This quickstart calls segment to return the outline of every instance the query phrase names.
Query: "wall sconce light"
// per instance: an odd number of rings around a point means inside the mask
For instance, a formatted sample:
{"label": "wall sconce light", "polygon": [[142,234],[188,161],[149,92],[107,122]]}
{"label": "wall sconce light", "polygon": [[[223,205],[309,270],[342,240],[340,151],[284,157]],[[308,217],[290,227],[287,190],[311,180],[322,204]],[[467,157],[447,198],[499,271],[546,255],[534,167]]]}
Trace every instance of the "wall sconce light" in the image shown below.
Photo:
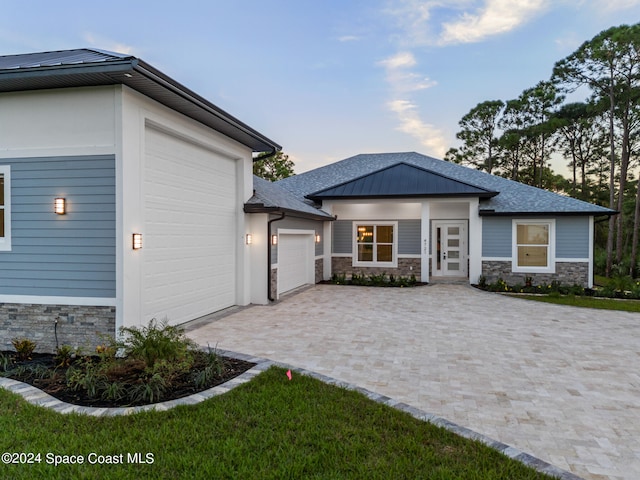
{"label": "wall sconce light", "polygon": [[315,243],[320,243],[321,239],[321,238],[320,234],[316,234],[315,237]]}
{"label": "wall sconce light", "polygon": [[250,234],[246,234],[246,245],[251,245],[252,243],[252,234],[248,233]]}
{"label": "wall sconce light", "polygon": [[278,236],[276,235],[272,235],[271,240],[271,244],[273,245],[277,245],[278,241]]}
{"label": "wall sconce light", "polygon": [[140,233],[133,233],[132,236],[132,247],[135,251],[142,248],[142,234]]}
{"label": "wall sconce light", "polygon": [[62,215],[66,213],[66,199],[64,198],[55,198],[54,203],[54,212],[59,215]]}

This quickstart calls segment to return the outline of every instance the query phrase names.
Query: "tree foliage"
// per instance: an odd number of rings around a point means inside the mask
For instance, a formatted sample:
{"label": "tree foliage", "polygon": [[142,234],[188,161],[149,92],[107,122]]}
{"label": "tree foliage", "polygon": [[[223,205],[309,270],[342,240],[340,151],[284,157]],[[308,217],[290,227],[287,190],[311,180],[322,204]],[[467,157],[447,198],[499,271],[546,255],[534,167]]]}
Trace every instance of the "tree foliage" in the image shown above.
{"label": "tree foliage", "polygon": [[[462,118],[457,137],[463,144],[448,151],[445,159],[470,166],[532,185],[564,192],[584,200],[606,205],[620,213],[612,217],[606,230],[607,274],[611,273],[614,262],[619,265],[628,262],[629,271],[633,271],[637,263],[640,222],[640,190],[636,183],[640,144],[640,24],[611,27],[584,43],[574,52],[555,64],[551,78],[523,91],[519,97],[505,102],[498,100],[481,102]],[[569,166],[572,178],[567,181],[551,171],[550,159],[562,156]],[[565,103],[565,94],[584,94],[584,100]]]}
{"label": "tree foliage", "polygon": [[281,152],[274,153],[276,154],[266,153],[261,154],[253,161],[253,171],[254,175],[273,182],[274,181],[280,180],[294,175],[294,162],[285,154]]}
{"label": "tree foliage", "polygon": [[495,155],[497,151],[498,139],[496,135],[498,118],[504,106],[504,102],[498,100],[494,101],[486,101],[479,104],[463,117],[459,123],[461,130],[455,136],[464,142],[460,149],[451,148],[444,158],[455,163],[467,164],[490,173],[497,165]]}

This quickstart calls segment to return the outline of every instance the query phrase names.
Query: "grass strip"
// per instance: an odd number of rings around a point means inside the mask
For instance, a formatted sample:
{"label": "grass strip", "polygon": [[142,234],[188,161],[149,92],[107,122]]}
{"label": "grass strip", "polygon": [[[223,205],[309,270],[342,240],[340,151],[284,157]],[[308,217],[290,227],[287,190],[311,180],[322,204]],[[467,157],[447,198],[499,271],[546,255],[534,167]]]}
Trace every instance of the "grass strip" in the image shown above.
{"label": "grass strip", "polygon": [[569,295],[565,296],[523,295],[514,295],[514,298],[519,298],[527,300],[563,305],[587,308],[598,309],[622,311],[633,312],[640,312],[640,301],[636,300],[628,300],[580,296],[575,296]]}
{"label": "grass strip", "polygon": [[[478,442],[465,439],[439,427],[415,419],[408,414],[374,402],[359,393],[329,385],[309,377],[294,374],[293,380],[287,380],[284,369],[273,367],[249,382],[223,395],[192,406],[183,406],[164,412],[149,412],[119,417],[90,417],[78,415],[64,415],[29,404],[16,395],[0,389],[0,452],[41,453],[41,463],[0,465],[2,478],[21,479],[45,478],[120,479],[194,478],[295,479],[301,478],[322,479],[362,478],[371,479],[547,479],[551,478],[519,463]],[[82,455],[86,463],[54,466],[47,464],[47,455]],[[122,453],[123,464],[88,464],[89,454],[111,456],[117,460]],[[133,463],[128,456],[137,452],[148,463]]]}

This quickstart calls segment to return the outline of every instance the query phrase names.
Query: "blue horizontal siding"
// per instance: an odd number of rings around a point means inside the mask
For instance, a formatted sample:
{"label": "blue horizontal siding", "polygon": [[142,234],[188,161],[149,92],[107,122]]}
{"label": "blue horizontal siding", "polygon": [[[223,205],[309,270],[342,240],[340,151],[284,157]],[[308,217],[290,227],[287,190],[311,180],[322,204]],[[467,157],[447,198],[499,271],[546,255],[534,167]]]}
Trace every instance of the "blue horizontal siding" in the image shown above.
{"label": "blue horizontal siding", "polygon": [[556,258],[589,258],[589,217],[559,217],[556,221]]}
{"label": "blue horizontal siding", "polygon": [[504,217],[484,217],[482,221],[482,257],[512,258],[512,219]]}
{"label": "blue horizontal siding", "polygon": [[352,221],[348,220],[337,220],[332,223],[333,227],[333,253],[338,254],[352,254],[352,249],[353,241],[352,237],[353,233]]}
{"label": "blue horizontal siding", "polygon": [[[398,227],[397,237],[398,244],[398,255],[419,255],[421,252],[421,220],[417,219],[415,220],[398,220]],[[353,221],[349,220],[338,220],[333,222],[333,253],[338,254],[352,254],[353,246]],[[376,224],[375,220],[362,222],[369,224]]]}
{"label": "blue horizontal siding", "polygon": [[421,220],[417,219],[418,220],[398,220],[398,255],[419,255],[421,252]]}
{"label": "blue horizontal siding", "polygon": [[[115,159],[113,155],[1,159],[0,165],[11,165],[12,251],[0,252],[0,294],[14,295],[89,297],[114,298],[116,289],[115,270],[116,227],[115,222]],[[56,215],[53,211],[53,200],[57,197],[65,197],[67,202],[67,215]]]}

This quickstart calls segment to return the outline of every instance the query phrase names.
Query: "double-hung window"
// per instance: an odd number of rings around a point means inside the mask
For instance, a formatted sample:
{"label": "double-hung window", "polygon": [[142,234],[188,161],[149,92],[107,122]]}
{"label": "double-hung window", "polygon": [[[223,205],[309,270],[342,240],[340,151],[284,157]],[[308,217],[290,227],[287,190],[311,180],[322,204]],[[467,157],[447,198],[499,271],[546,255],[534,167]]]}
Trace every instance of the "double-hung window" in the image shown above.
{"label": "double-hung window", "polygon": [[555,225],[553,220],[513,220],[513,271],[526,272],[554,273],[555,269],[555,263],[554,246],[555,242],[554,233],[554,229]]}
{"label": "double-hung window", "polygon": [[354,222],[354,266],[386,266],[395,267],[397,264],[397,222]]}
{"label": "double-hung window", "polygon": [[0,251],[6,251],[11,250],[11,207],[10,202],[11,198],[10,193],[10,166],[6,165],[0,165]]}

